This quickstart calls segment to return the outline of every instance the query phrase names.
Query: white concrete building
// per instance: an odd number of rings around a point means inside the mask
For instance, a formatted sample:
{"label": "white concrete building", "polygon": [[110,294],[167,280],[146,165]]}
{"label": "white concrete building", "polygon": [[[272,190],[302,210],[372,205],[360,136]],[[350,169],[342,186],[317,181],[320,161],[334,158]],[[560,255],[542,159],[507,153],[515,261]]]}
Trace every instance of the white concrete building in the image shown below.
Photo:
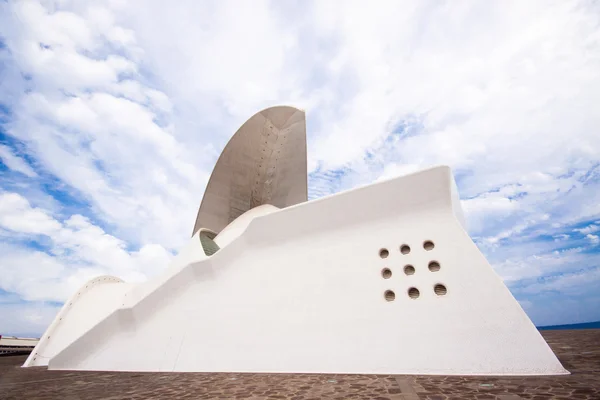
{"label": "white concrete building", "polygon": [[190,241],[163,274],[136,286],[114,277],[97,277],[83,286],[63,307],[28,359],[24,366],[47,365],[52,369],[144,371],[206,371],[417,374],[529,375],[568,374],[525,313],[467,234],[453,177],[449,167],[438,167],[311,201],[306,201],[306,149],[304,112],[288,107],[275,107],[256,114],[234,135],[218,161],[206,191]]}

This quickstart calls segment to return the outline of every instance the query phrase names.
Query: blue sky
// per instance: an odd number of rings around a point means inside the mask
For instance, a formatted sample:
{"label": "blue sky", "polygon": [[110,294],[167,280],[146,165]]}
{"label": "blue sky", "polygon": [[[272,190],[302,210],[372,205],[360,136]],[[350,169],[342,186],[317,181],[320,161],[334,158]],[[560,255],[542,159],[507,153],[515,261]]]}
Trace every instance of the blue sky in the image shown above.
{"label": "blue sky", "polygon": [[276,104],[290,104],[307,110],[309,193],[311,199],[441,164],[453,167],[471,236],[536,324],[547,325],[600,320],[600,99],[600,5],[585,1],[529,1],[467,2],[380,1],[377,7],[365,7],[365,2],[305,1],[178,1],[166,7],[159,0],[102,0],[91,2],[27,0],[0,4],[0,333],[41,334],[61,305],[84,281],[98,274],[111,274],[136,283],[162,271],[190,234],[199,202],[217,156],[237,127],[258,110]]}

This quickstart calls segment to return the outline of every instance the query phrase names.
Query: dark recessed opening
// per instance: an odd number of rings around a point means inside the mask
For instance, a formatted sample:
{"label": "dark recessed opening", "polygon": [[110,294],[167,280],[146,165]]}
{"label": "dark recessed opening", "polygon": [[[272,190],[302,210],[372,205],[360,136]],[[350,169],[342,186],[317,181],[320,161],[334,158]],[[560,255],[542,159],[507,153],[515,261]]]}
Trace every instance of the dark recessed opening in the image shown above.
{"label": "dark recessed opening", "polygon": [[379,251],[379,253],[380,257],[383,258],[387,258],[389,255],[389,251],[387,249],[383,248]]}
{"label": "dark recessed opening", "polygon": [[411,249],[410,248],[408,245],[405,244],[400,247],[400,250],[403,255],[404,254],[409,254]]}
{"label": "dark recessed opening", "polygon": [[411,265],[406,265],[404,268],[404,273],[407,275],[413,275],[415,272],[415,268]]}
{"label": "dark recessed opening", "polygon": [[434,287],[434,291],[436,295],[441,296],[446,295],[447,291],[446,287],[442,284],[436,284]]}
{"label": "dark recessed opening", "polygon": [[384,268],[382,271],[382,276],[384,279],[388,279],[391,278],[392,274],[392,271],[388,268]]}
{"label": "dark recessed opening", "polygon": [[384,294],[384,297],[386,301],[390,302],[395,300],[395,293],[391,290],[386,290]]}
{"label": "dark recessed opening", "polygon": [[420,295],[420,293],[418,289],[414,287],[412,287],[408,290],[408,294],[411,299],[417,299]]}
{"label": "dark recessed opening", "polygon": [[436,261],[431,261],[428,266],[428,269],[432,272],[436,272],[440,270],[440,264]]}
{"label": "dark recessed opening", "polygon": [[435,246],[433,242],[431,241],[425,241],[423,244],[423,248],[427,251],[428,251],[432,250]]}

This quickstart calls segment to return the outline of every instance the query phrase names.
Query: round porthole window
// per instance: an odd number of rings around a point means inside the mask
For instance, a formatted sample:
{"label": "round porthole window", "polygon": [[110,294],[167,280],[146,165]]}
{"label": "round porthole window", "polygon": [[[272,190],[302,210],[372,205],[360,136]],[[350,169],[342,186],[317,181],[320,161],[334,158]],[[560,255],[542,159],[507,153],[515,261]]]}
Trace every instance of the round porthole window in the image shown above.
{"label": "round porthole window", "polygon": [[425,241],[423,244],[423,248],[427,251],[433,250],[435,246],[433,242],[431,241]]}
{"label": "round porthole window", "polygon": [[386,301],[390,302],[395,300],[395,294],[392,290],[388,290],[384,292],[384,297]]}
{"label": "round porthole window", "polygon": [[436,272],[440,270],[440,264],[436,261],[431,261],[428,266],[428,269],[432,272]]}
{"label": "round porthole window", "polygon": [[447,294],[447,290],[445,286],[442,284],[436,284],[434,287],[434,291],[436,295],[441,296],[445,295]]}
{"label": "round porthole window", "polygon": [[388,268],[384,268],[382,271],[382,276],[384,279],[388,279],[391,278],[392,274],[392,271]]}
{"label": "round porthole window", "polygon": [[420,295],[420,293],[418,289],[414,287],[412,287],[408,290],[408,294],[411,299],[417,299]]}

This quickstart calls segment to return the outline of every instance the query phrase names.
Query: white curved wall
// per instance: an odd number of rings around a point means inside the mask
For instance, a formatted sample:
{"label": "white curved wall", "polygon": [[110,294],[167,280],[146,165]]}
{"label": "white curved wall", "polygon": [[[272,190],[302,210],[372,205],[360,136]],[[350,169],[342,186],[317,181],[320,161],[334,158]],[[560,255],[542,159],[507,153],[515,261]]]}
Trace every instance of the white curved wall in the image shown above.
{"label": "white curved wall", "polygon": [[[211,371],[339,373],[521,375],[567,373],[524,312],[465,232],[455,211],[460,208],[449,168],[440,167],[279,210],[252,220],[243,233],[211,257],[205,257],[195,236],[164,276],[135,289],[136,294],[50,360],[49,369],[119,370],[132,371]],[[446,295],[436,295],[434,286],[441,283],[448,289]],[[421,292],[418,299],[410,298],[407,291],[414,286]],[[433,272],[427,268],[430,261],[440,262],[441,270]],[[395,300],[387,301],[383,294],[388,290],[395,291]],[[409,263],[416,269],[412,276],[402,272]],[[429,240],[436,244],[432,250],[423,249],[423,242]],[[382,275],[383,268],[391,269],[392,276],[386,280]],[[404,243],[412,248],[406,255],[399,250]],[[389,251],[387,258],[379,257],[383,247]]]}
{"label": "white curved wall", "polygon": [[133,285],[124,283],[121,279],[111,276],[99,276],[88,281],[66,302],[27,359],[24,366],[46,366],[49,360],[116,309],[120,305],[122,296],[131,289]]}
{"label": "white curved wall", "polygon": [[306,128],[305,113],[301,110],[287,106],[276,106],[260,111],[243,124],[229,141],[215,165],[203,197],[194,226],[194,233],[201,228],[208,228],[218,233],[225,227],[246,211],[263,204],[271,204],[281,208],[307,201],[307,179]]}

